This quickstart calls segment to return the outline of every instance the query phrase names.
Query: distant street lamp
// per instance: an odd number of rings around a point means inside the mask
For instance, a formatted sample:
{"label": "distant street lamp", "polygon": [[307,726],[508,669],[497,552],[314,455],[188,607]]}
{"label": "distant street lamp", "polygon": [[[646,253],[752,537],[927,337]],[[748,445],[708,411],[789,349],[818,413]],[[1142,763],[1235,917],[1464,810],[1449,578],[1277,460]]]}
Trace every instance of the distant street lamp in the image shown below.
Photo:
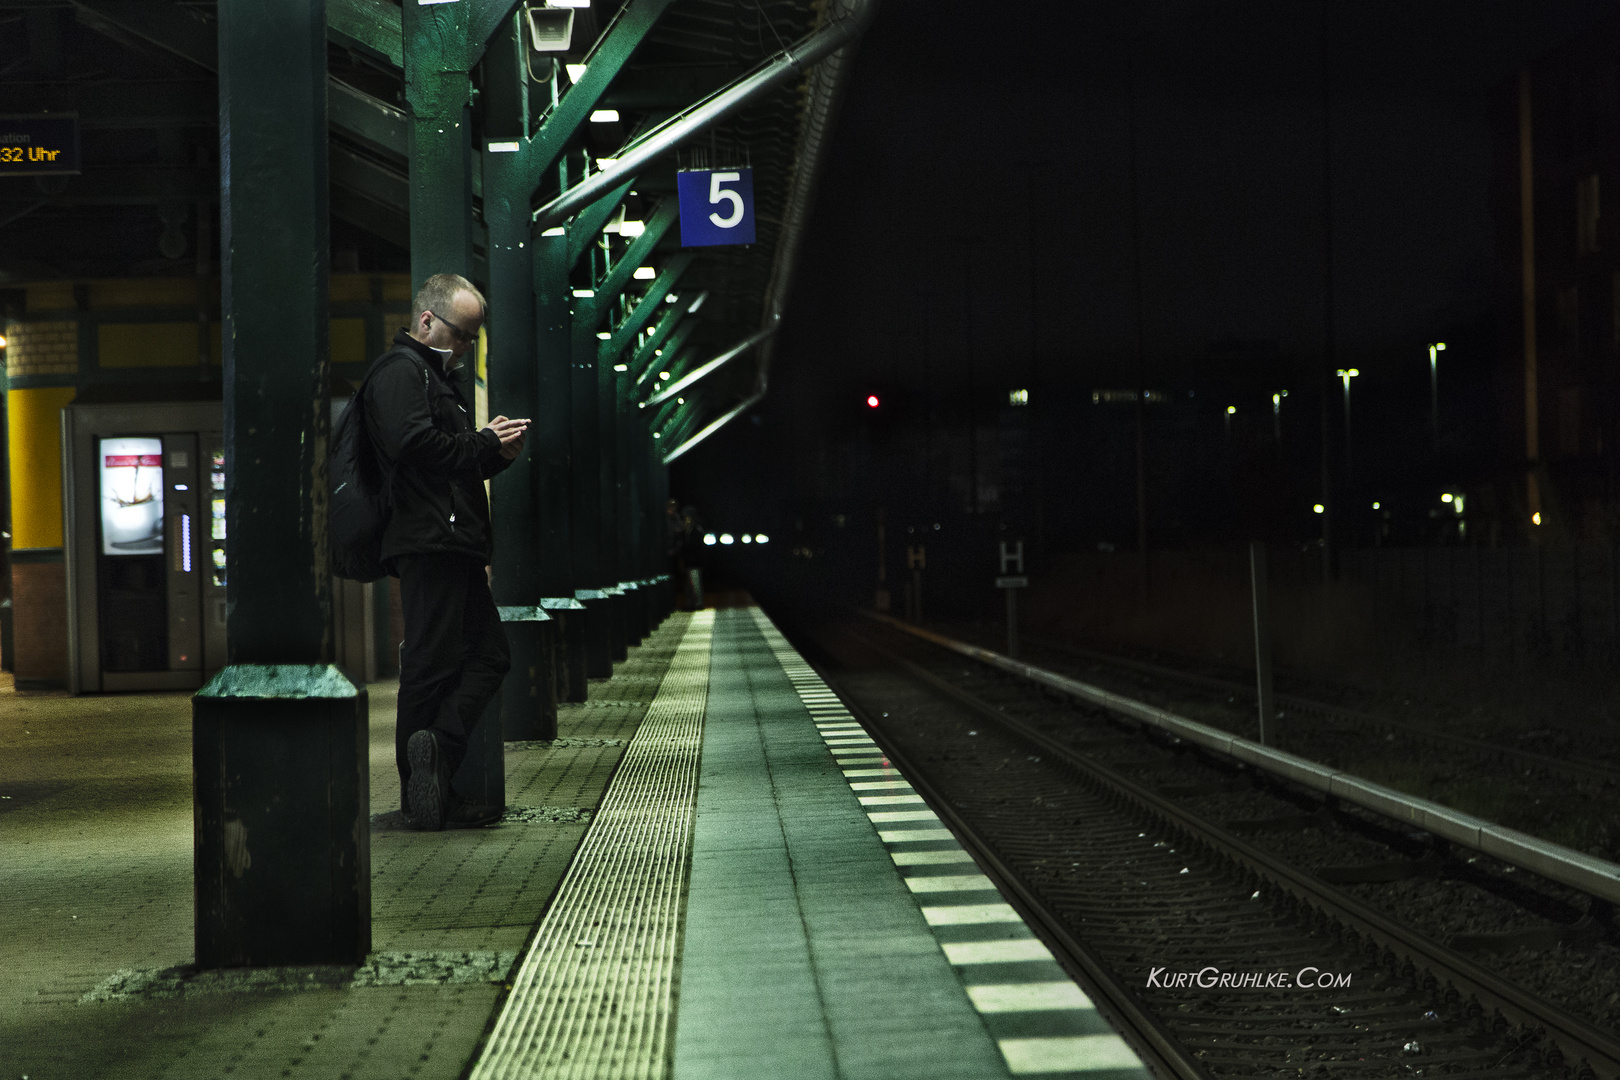
{"label": "distant street lamp", "polygon": [[1352,436],[1350,391],[1351,379],[1360,375],[1359,369],[1337,369],[1337,374],[1341,379],[1343,385],[1344,403],[1345,438],[1345,469],[1347,480],[1351,472],[1352,450]]}
{"label": "distant street lamp", "polygon": [[1445,350],[1446,346],[1444,342],[1430,343],[1428,347],[1431,381],[1431,427],[1434,450],[1437,454],[1439,450],[1438,402],[1437,353]]}
{"label": "distant street lamp", "polygon": [[1280,443],[1281,436],[1280,409],[1281,400],[1289,394],[1286,389],[1272,395],[1274,430],[1274,441]]}

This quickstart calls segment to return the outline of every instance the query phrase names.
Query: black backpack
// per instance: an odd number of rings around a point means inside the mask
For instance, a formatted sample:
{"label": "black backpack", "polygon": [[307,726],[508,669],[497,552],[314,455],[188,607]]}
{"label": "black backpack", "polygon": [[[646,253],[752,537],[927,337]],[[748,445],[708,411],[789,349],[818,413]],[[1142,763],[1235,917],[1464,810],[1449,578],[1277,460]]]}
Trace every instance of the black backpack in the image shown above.
{"label": "black backpack", "polygon": [[333,573],[339,577],[364,583],[376,581],[389,574],[381,559],[382,540],[392,512],[391,488],[396,465],[383,470],[368,432],[365,415],[365,398],[372,376],[386,364],[404,353],[380,357],[342,411],[332,431],[328,467],[329,478],[328,537]]}

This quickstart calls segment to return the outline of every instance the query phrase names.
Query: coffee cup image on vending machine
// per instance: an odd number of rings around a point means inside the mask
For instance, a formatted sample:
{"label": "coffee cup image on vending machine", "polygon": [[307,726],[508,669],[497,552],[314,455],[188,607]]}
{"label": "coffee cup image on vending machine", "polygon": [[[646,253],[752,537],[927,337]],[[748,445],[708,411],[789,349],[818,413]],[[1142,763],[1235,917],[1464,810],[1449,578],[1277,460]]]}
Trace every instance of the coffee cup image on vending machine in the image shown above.
{"label": "coffee cup image on vending machine", "polygon": [[163,491],[162,444],[159,438],[124,437],[100,439],[100,505],[103,555],[160,554],[163,549]]}

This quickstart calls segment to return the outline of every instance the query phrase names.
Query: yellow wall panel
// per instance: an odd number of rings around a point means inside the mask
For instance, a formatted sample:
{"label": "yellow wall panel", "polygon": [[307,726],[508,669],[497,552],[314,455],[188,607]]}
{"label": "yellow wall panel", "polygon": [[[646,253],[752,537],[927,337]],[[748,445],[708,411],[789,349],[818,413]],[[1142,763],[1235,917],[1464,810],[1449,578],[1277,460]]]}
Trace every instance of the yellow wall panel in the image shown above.
{"label": "yellow wall panel", "polygon": [[26,286],[26,303],[29,312],[45,311],[74,308],[73,283],[68,281],[33,283]]}
{"label": "yellow wall panel", "polygon": [[402,301],[409,305],[414,300],[414,293],[411,287],[409,275],[403,274],[380,275],[383,286],[383,301],[395,302]]}
{"label": "yellow wall panel", "polygon": [[372,275],[356,274],[332,274],[329,279],[329,295],[331,302],[369,302],[371,298],[371,287]]}
{"label": "yellow wall panel", "polygon": [[74,398],[76,391],[70,387],[42,387],[7,390],[13,548],[47,548],[63,546],[60,410]]}
{"label": "yellow wall panel", "polygon": [[127,278],[90,281],[90,304],[93,309],[112,307],[158,307],[195,306],[197,281],[195,277],[182,278]]}
{"label": "yellow wall panel", "polygon": [[[195,366],[198,361],[197,322],[139,323],[102,323],[99,327],[99,365],[104,368]],[[214,363],[219,363],[218,323],[211,325],[211,358]]]}
{"label": "yellow wall panel", "polygon": [[330,324],[330,358],[332,363],[363,363],[371,359],[366,353],[365,319],[359,317],[331,319]]}

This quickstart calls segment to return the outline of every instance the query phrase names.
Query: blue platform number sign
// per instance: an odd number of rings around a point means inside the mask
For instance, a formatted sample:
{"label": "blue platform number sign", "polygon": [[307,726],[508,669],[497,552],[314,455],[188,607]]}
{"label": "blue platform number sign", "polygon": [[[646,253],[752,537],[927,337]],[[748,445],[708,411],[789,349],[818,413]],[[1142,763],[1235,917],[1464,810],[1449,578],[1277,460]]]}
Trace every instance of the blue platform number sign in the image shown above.
{"label": "blue platform number sign", "polygon": [[751,168],[729,170],[688,170],[677,173],[682,247],[688,247],[754,243],[756,238]]}

